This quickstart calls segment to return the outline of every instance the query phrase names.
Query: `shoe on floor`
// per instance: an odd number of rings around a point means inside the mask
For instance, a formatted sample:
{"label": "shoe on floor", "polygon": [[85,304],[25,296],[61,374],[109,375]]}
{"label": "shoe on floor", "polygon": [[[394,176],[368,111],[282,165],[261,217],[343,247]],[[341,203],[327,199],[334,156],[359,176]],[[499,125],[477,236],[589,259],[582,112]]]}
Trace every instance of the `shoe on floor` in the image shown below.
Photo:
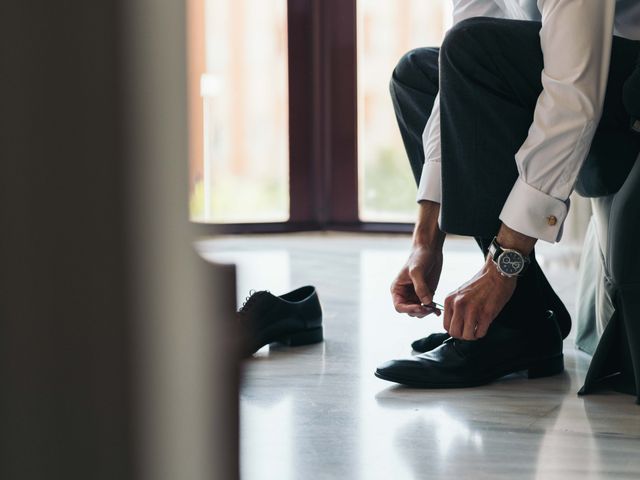
{"label": "shoe on floor", "polygon": [[280,296],[276,296],[267,291],[258,291],[251,294],[237,313],[245,333],[246,344],[244,350],[245,356],[250,356],[264,346],[271,343],[279,343],[289,346],[298,346],[311,344],[323,341],[322,310],[316,290],[314,286],[304,286]]}
{"label": "shoe on floor", "polygon": [[433,350],[410,358],[390,361],[379,367],[374,374],[379,378],[412,387],[427,388],[459,388],[483,385],[509,374],[526,370],[530,379],[558,374],[564,370],[561,333],[555,321],[553,312],[549,311],[545,319],[535,325],[535,331],[509,328],[494,322],[489,329],[485,337],[478,340],[468,341],[449,338]]}

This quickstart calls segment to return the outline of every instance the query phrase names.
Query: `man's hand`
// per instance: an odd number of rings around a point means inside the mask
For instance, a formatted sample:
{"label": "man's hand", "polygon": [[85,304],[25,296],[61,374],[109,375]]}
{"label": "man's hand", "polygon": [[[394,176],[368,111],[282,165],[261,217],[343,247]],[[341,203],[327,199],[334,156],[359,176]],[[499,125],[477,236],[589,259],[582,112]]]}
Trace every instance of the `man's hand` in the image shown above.
{"label": "man's hand", "polygon": [[[504,307],[514,293],[518,277],[506,277],[501,274],[492,260],[487,258],[485,264],[479,273],[453,293],[446,297],[445,302],[444,328],[452,337],[467,340],[475,340],[485,336],[490,325]],[[533,249],[537,240],[513,230],[506,225],[502,224],[497,236],[498,241],[503,247],[517,250],[528,256]]]}
{"label": "man's hand", "polygon": [[419,216],[414,230],[412,251],[406,263],[392,284],[391,290],[394,306],[398,312],[408,314],[415,317],[423,317],[431,313],[440,314],[440,310],[434,307],[423,306],[432,304],[434,293],[438,284],[443,263],[442,249],[445,235],[438,227],[438,220],[440,204],[429,201],[421,201],[420,205]]}
{"label": "man's hand", "polygon": [[454,292],[448,295],[445,300],[444,318],[443,323],[445,329],[452,337],[467,340],[475,340],[485,336],[490,325],[512,296],[516,286],[517,277],[506,277],[500,274],[492,260],[488,258],[480,272]]}
{"label": "man's hand", "polygon": [[406,313],[411,316],[421,318],[431,313],[441,314],[438,308],[423,306],[430,305],[433,300],[433,296],[439,281],[443,262],[442,249],[433,249],[429,247],[417,245],[413,249],[406,263],[394,281],[391,287],[391,292],[395,309],[400,313]]}

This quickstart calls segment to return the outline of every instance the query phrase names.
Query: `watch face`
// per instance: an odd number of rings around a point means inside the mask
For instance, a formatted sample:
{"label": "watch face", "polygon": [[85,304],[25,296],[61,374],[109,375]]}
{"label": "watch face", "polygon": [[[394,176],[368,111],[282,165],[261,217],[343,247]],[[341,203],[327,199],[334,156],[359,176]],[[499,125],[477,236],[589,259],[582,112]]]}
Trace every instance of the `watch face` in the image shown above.
{"label": "watch face", "polygon": [[517,252],[509,251],[505,251],[499,258],[498,262],[500,269],[504,274],[509,275],[515,275],[519,274],[522,270],[524,266],[523,257]]}

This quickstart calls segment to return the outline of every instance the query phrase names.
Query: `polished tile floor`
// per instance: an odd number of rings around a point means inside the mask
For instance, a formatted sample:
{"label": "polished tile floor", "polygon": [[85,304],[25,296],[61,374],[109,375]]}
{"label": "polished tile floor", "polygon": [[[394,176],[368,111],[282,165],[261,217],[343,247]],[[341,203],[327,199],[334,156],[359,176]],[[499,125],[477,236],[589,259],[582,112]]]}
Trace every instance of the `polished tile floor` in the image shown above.
{"label": "polished tile floor", "polygon": [[[388,292],[389,283],[406,258],[409,236],[326,234],[297,234],[293,235],[223,237],[198,244],[205,258],[238,264],[238,302],[252,289],[267,289],[278,295],[303,284],[316,284],[324,310],[326,343],[290,349],[266,347],[245,363],[241,400],[241,463],[243,479],[497,479],[595,479],[640,478],[640,406],[635,405],[632,397],[608,392],[582,398],[576,396],[590,358],[574,348],[572,335],[565,342],[566,372],[560,376],[532,381],[516,374],[483,388],[429,391],[398,387],[373,377],[374,367],[388,359],[410,355],[410,341],[442,328],[438,319],[413,319],[395,313]],[[477,271],[482,261],[473,242],[456,238],[446,244],[445,266],[437,301]],[[540,261],[561,298],[573,309],[576,274],[576,254],[567,249],[543,245],[539,252]]]}

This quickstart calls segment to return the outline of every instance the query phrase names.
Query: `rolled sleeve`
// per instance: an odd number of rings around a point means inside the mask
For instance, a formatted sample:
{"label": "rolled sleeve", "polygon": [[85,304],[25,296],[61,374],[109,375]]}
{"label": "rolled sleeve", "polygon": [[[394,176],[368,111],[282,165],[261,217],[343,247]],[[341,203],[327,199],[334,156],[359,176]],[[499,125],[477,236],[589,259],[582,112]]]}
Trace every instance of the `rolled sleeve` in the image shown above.
{"label": "rolled sleeve", "polygon": [[418,189],[417,198],[418,202],[427,200],[432,201],[437,203],[441,203],[441,166],[440,162],[431,161],[424,164]]}
{"label": "rolled sleeve", "polygon": [[562,227],[568,213],[569,205],[569,200],[564,201],[551,196],[532,187],[519,178],[514,185],[500,215],[500,220],[510,228],[526,235],[553,243],[559,241],[562,235]]}

